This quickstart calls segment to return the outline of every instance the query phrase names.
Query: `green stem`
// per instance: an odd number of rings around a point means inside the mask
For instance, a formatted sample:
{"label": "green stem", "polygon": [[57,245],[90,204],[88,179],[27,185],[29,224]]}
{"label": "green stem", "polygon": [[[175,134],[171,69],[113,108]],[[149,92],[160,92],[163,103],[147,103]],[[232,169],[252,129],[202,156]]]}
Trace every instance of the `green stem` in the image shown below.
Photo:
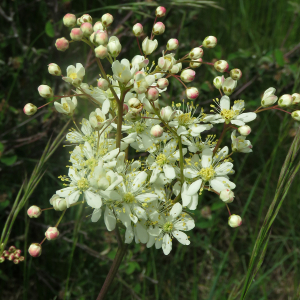
{"label": "green stem", "polygon": [[96,300],[103,300],[117,272],[125,254],[128,246],[129,245],[124,243],[122,246],[123,247],[118,248],[115,258],[107,276],[104,283]]}
{"label": "green stem", "polygon": [[121,93],[121,97],[118,103],[118,111],[117,128],[116,146],[116,148],[120,148],[120,146],[122,135],[122,130],[123,112],[123,103],[125,96],[126,92],[122,91]]}
{"label": "green stem", "polygon": [[181,136],[178,137],[178,141],[180,156],[180,169],[181,181],[181,185],[183,185],[184,179],[183,169],[184,167],[183,157],[182,146]]}

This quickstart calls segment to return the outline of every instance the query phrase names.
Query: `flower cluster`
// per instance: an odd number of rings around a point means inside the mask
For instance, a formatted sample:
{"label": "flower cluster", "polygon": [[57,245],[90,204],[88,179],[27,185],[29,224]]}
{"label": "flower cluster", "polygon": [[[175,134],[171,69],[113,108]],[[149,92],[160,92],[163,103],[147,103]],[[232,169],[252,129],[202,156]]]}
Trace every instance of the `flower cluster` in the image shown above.
{"label": "flower cluster", "polygon": [[10,246],[8,250],[4,250],[2,254],[2,256],[0,256],[0,263],[2,263],[6,260],[11,261],[15,264],[19,264],[19,263],[24,261],[24,256],[21,256],[21,250],[16,248],[15,246]]}
{"label": "flower cluster", "polygon": [[[56,111],[73,119],[77,104],[77,98],[93,102],[97,107],[73,129],[66,135],[67,142],[74,147],[70,154],[70,164],[66,175],[60,177],[64,184],[64,188],[58,188],[50,200],[54,210],[65,212],[69,208],[76,205],[87,205],[90,209],[92,222],[97,222],[102,216],[109,232],[121,226],[125,231],[124,243],[142,243],[149,247],[161,248],[166,256],[172,249],[173,237],[185,246],[190,244],[189,237],[185,232],[193,229],[196,225],[190,211],[198,209],[198,196],[204,191],[215,193],[228,209],[229,213],[228,224],[232,227],[240,226],[243,222],[240,216],[231,214],[228,206],[234,199],[233,190],[237,187],[230,177],[234,172],[232,154],[236,152],[247,153],[252,152],[252,144],[246,137],[252,132],[248,123],[256,119],[258,113],[263,110],[284,108],[300,102],[300,94],[280,96],[277,106],[273,106],[277,100],[274,88],[270,88],[264,93],[260,108],[253,112],[245,112],[245,100],[232,101],[229,96],[233,93],[243,73],[238,69],[229,70],[229,65],[224,59],[211,64],[203,61],[204,50],[217,46],[217,39],[212,36],[206,37],[200,46],[193,49],[181,58],[176,58],[175,51],[179,45],[178,39],[171,38],[162,51],[162,55],[151,63],[148,57],[158,48],[158,42],[155,37],[165,32],[165,25],[161,22],[155,22],[150,36],[146,37],[140,45],[139,38],[143,32],[143,26],[138,23],[133,26],[133,33],[136,37],[140,52],[130,60],[126,58],[117,59],[122,50],[122,45],[117,36],[109,36],[107,28],[113,23],[113,16],[104,13],[100,21],[93,24],[92,17],[86,14],[76,20],[75,15],[67,14],[63,20],[65,26],[72,28],[70,36],[73,41],[86,43],[93,49],[101,74],[95,87],[84,82],[86,70],[80,63],[69,66],[63,76],[60,67],[52,62],[49,66],[49,73],[55,76],[61,76],[64,81],[74,87],[76,91],[73,95],[54,96],[52,89],[48,86],[42,85],[37,89],[43,98],[53,98]],[[210,113],[205,113],[205,109],[193,103],[200,94],[196,87],[185,85],[194,81],[196,76],[195,69],[204,64],[212,65],[216,71],[230,75],[213,78],[213,84],[220,93],[221,97],[214,100]],[[185,89],[186,100],[161,108],[160,96],[169,88],[169,79],[178,80]],[[45,239],[56,239],[59,234],[57,225],[46,230]],[[61,37],[55,44],[58,50],[67,51],[70,41]],[[29,252],[32,256],[39,256],[41,252],[41,244],[31,244]],[[231,148],[220,145],[228,131],[232,131],[231,136]],[[33,206],[28,209],[29,217],[37,217],[42,213],[40,208]],[[28,115],[34,114],[37,109],[33,104],[26,104],[23,111]],[[167,10],[163,7],[157,7],[156,12],[157,18],[163,17]],[[211,133],[217,130],[220,123],[224,128],[218,139]],[[293,119],[300,120],[300,111],[292,112]],[[103,65],[103,59],[110,63],[106,72]],[[130,148],[141,154],[131,155]]]}

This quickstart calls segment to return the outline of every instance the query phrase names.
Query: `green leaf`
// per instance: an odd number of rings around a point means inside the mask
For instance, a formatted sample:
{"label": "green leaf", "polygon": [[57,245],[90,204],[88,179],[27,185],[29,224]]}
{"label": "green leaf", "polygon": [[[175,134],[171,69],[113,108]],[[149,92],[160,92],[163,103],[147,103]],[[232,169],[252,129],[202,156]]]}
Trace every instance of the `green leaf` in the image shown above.
{"label": "green leaf", "polygon": [[0,142],[0,157],[3,152],[4,150],[4,145]]}
{"label": "green leaf", "polygon": [[140,293],[141,289],[141,287],[140,283],[138,283],[133,287],[135,288],[133,288],[136,293]]}
{"label": "green leaf", "polygon": [[126,269],[126,274],[129,275],[133,273],[136,268],[136,264],[133,262],[129,262],[127,270]]}
{"label": "green leaf", "polygon": [[6,156],[1,158],[0,161],[6,165],[9,166],[15,163],[17,159],[17,156],[15,155],[13,156]]}
{"label": "green leaf", "polygon": [[196,223],[196,227],[201,228],[203,229],[212,227],[213,225],[213,221],[212,219],[210,220],[203,220],[199,222]]}
{"label": "green leaf", "polygon": [[6,201],[0,202],[0,211],[5,209],[9,204],[9,200],[4,200]]}
{"label": "green leaf", "polygon": [[48,21],[45,26],[45,31],[48,36],[52,38],[54,37],[54,28],[51,22],[52,21]]}
{"label": "green leaf", "polygon": [[285,63],[284,59],[284,56],[281,50],[277,49],[275,49],[274,53],[277,64],[282,67],[282,65],[283,67]]}
{"label": "green leaf", "polygon": [[225,203],[220,201],[221,202],[217,202],[213,203],[212,207],[211,208],[212,211],[222,208],[223,208],[227,205]]}
{"label": "green leaf", "polygon": [[209,92],[209,87],[207,83],[203,83],[201,86],[201,89],[205,91]]}

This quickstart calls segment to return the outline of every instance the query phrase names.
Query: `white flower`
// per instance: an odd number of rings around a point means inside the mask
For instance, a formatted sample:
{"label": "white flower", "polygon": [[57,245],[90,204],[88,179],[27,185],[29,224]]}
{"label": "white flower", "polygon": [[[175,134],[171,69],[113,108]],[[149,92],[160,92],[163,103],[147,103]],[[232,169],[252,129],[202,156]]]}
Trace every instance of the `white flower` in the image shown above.
{"label": "white flower", "polygon": [[197,137],[187,136],[182,136],[182,143],[187,146],[188,146],[188,150],[193,153],[200,152],[200,153],[205,149],[209,149],[213,150],[215,148],[216,142],[214,141],[215,137],[214,135],[208,135],[204,141],[203,142],[201,136]]}
{"label": "white flower", "polygon": [[112,57],[116,57],[120,54],[122,47],[120,43],[118,38],[114,36],[111,36],[107,45],[107,48],[110,53]]}
{"label": "white flower", "polygon": [[218,192],[226,188],[235,189],[235,184],[228,180],[228,175],[232,171],[233,165],[231,162],[222,162],[225,158],[228,153],[228,147],[223,147],[213,158],[213,152],[209,149],[204,149],[201,155],[201,160],[199,155],[195,154],[191,159],[186,159],[187,163],[187,166],[184,170],[184,175],[186,178],[193,179],[193,181],[189,186],[187,192],[188,195],[193,195],[197,193],[206,182],[210,187]]}
{"label": "white flower", "polygon": [[72,101],[70,97],[64,97],[66,98],[61,98],[61,103],[57,102],[54,102],[54,105],[57,111],[60,113],[68,115],[72,115],[74,111],[77,106],[77,100],[75,96],[74,98],[73,96]]}
{"label": "white flower", "polygon": [[176,62],[175,57],[174,59],[175,54],[173,53],[166,55],[164,55],[164,50],[163,52],[163,57],[160,57],[158,60],[158,65],[161,70],[166,71],[170,70]]}
{"label": "white flower", "polygon": [[136,65],[136,64],[138,65],[140,70],[146,67],[149,63],[149,59],[145,58],[146,57],[139,55],[137,55],[132,58],[132,65]]}
{"label": "white flower", "polygon": [[77,62],[76,67],[72,65],[68,66],[67,71],[67,77],[63,77],[62,79],[66,82],[70,83],[76,87],[80,86],[82,82],[83,78],[85,74],[85,70],[82,64]]}
{"label": "white flower", "polygon": [[237,152],[248,153],[253,152],[251,142],[248,140],[246,140],[246,136],[243,135],[236,137],[236,130],[234,130],[231,135],[232,143],[232,150],[233,152]]}
{"label": "white flower", "polygon": [[271,87],[265,91],[261,101],[261,104],[263,107],[267,107],[273,105],[277,101],[278,97],[276,96],[275,95],[276,89]]}
{"label": "white flower", "polygon": [[89,121],[92,127],[96,130],[100,130],[106,122],[106,116],[104,116],[108,113],[109,109],[109,100],[106,100],[105,105],[103,105],[102,110],[98,108],[96,108],[95,112],[91,112],[89,117]]}
{"label": "white flower", "polygon": [[117,60],[113,62],[112,67],[113,75],[114,79],[124,84],[126,84],[132,79],[134,74],[139,70],[139,68],[137,64],[133,65],[131,69],[130,68],[130,62],[126,59],[122,59],[121,62],[117,61]]}
{"label": "white flower", "polygon": [[233,106],[230,109],[230,98],[227,96],[223,96],[220,101],[220,104],[219,102],[219,98],[214,101],[218,107],[217,109],[213,104],[212,106],[217,112],[217,114],[211,115],[208,114],[204,119],[205,122],[209,122],[213,124],[222,123],[226,122],[224,123],[228,124],[231,123],[235,125],[240,126],[244,125],[249,122],[255,119],[257,115],[253,112],[246,113],[242,113],[244,110],[244,102],[243,100],[239,100],[235,101]]}
{"label": "white flower", "polygon": [[83,143],[86,141],[94,142],[96,138],[96,134],[91,126],[89,121],[83,118],[82,121],[82,123],[81,132],[79,132],[74,129],[66,135],[66,139],[71,143]]}
{"label": "white flower", "polygon": [[147,75],[143,72],[138,72],[135,77],[134,85],[134,89],[138,94],[142,94],[146,92],[149,86],[151,86],[155,81],[155,77],[152,75]]}
{"label": "white flower", "polygon": [[142,44],[142,48],[145,55],[149,55],[154,52],[158,45],[158,44],[157,40],[151,40],[147,37],[143,40]]}

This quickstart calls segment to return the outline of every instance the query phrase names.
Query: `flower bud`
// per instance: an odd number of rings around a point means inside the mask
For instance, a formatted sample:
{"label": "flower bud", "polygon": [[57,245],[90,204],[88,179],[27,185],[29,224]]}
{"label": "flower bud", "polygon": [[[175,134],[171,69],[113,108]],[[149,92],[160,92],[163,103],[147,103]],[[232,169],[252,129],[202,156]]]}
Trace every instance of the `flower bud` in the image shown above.
{"label": "flower bud", "polygon": [[157,83],[157,87],[160,89],[164,89],[164,88],[168,87],[169,83],[168,79],[164,78],[159,78],[161,79],[158,79]]}
{"label": "flower bud", "polygon": [[79,28],[73,28],[70,33],[70,36],[73,41],[81,41],[83,37],[83,33],[81,29]]}
{"label": "flower bud", "polygon": [[7,258],[8,257],[10,253],[6,250],[3,251],[3,256]]}
{"label": "flower bud", "polygon": [[221,88],[224,82],[224,76],[218,76],[214,78],[213,83],[216,88],[219,89]]}
{"label": "flower bud", "polygon": [[108,55],[108,51],[107,47],[106,47],[102,45],[98,46],[98,47],[94,49],[95,55],[97,57],[101,59],[103,59]]}
{"label": "flower bud", "polygon": [[163,134],[163,128],[159,125],[155,125],[151,128],[150,133],[153,137],[161,137]]}
{"label": "flower bud", "polygon": [[205,38],[203,42],[203,47],[208,48],[214,48],[217,44],[217,38],[213,36],[209,36]]}
{"label": "flower bud", "polygon": [[132,98],[128,100],[128,105],[131,111],[135,113],[136,113],[140,112],[143,108],[143,106],[139,99],[135,98]]}
{"label": "flower bud", "polygon": [[158,99],[159,95],[159,93],[157,89],[155,88],[149,88],[146,93],[146,98],[149,100],[154,100]]}
{"label": "flower bud", "polygon": [[32,244],[31,244],[28,250],[29,254],[33,257],[38,257],[40,256],[42,252],[42,248],[40,244],[38,243],[34,243]]}
{"label": "flower bud", "polygon": [[172,121],[176,115],[176,111],[175,111],[169,106],[165,106],[167,107],[162,108],[160,112],[160,115],[163,121],[164,120],[166,122]]}
{"label": "flower bud", "polygon": [[149,55],[153,53],[156,49],[158,45],[158,44],[157,40],[151,40],[147,37],[143,40],[142,44],[142,48],[145,55]]}
{"label": "flower bud", "polygon": [[84,15],[80,17],[80,20],[81,24],[80,25],[86,22],[91,23],[92,23],[92,17],[88,14],[84,14]]}
{"label": "flower bud", "polygon": [[61,71],[60,67],[56,64],[54,63],[50,63],[48,66],[48,72],[52,75],[57,76],[61,76]]}
{"label": "flower bud", "polygon": [[292,112],[292,114],[291,115],[294,120],[299,121],[300,121],[300,110],[299,110]]}
{"label": "flower bud", "polygon": [[118,38],[114,36],[110,37],[107,47],[107,48],[110,53],[112,57],[116,57],[120,54],[122,47],[120,43]]}
{"label": "flower bud", "polygon": [[14,259],[14,254],[12,253],[11,252],[7,258],[9,261],[13,261]]}
{"label": "flower bud", "polygon": [[93,28],[94,32],[97,32],[98,30],[102,30],[103,32],[104,28],[101,21],[97,21],[94,25]]}
{"label": "flower bud", "polygon": [[277,101],[278,97],[274,95],[276,91],[276,89],[271,87],[272,88],[267,89],[264,93],[264,94],[262,98],[261,105],[264,107],[270,106],[274,104]]}
{"label": "flower bud", "polygon": [[31,218],[37,218],[42,214],[42,210],[37,206],[34,205],[30,207],[27,211],[27,215]]}
{"label": "flower bud", "polygon": [[67,209],[68,207],[67,202],[65,198],[63,198],[57,197],[59,198],[55,198],[52,203],[54,210],[59,211],[63,211]]}
{"label": "flower bud", "polygon": [[225,79],[222,85],[222,89],[226,96],[227,94],[227,96],[231,95],[236,87],[237,83],[237,81],[232,79],[233,78],[229,77]]}
{"label": "flower bud", "polygon": [[20,258],[18,257],[22,256],[18,253],[14,253],[14,257],[18,259]]}
{"label": "flower bud", "polygon": [[19,259],[20,263],[21,262],[25,260],[25,257],[24,256],[20,256]]}
{"label": "flower bud", "polygon": [[199,47],[195,47],[197,48],[194,48],[190,51],[189,56],[189,58],[194,60],[195,59],[201,58],[203,55],[203,49]]}
{"label": "flower bud", "polygon": [[238,129],[238,131],[241,135],[246,136],[250,134],[251,133],[251,129],[250,126],[246,125],[242,125],[244,126],[240,126]]}
{"label": "flower bud", "polygon": [[54,94],[53,93],[52,89],[47,85],[41,85],[38,87],[38,91],[41,97],[46,98],[53,97]]}
{"label": "flower bud", "polygon": [[125,115],[124,119],[126,119],[128,121],[134,122],[139,120],[141,119],[141,115],[138,113],[132,112],[134,111],[129,110],[129,112]]}
{"label": "flower bud", "polygon": [[228,225],[229,223],[229,226],[235,228],[233,227],[237,227],[241,225],[242,225],[242,218],[240,216],[233,214],[229,217]]}
{"label": "flower bud", "polygon": [[100,89],[106,91],[109,87],[109,82],[105,79],[101,78],[99,79],[97,84]]}
{"label": "flower bud", "polygon": [[192,59],[194,60],[189,63],[189,67],[194,68],[200,67],[202,64],[202,58],[197,58],[199,59]]}
{"label": "flower bud", "polygon": [[93,41],[95,43],[98,45],[106,45],[108,41],[108,36],[106,32],[101,30],[99,30],[96,32],[95,33]]}
{"label": "flower bud", "polygon": [[129,109],[128,105],[124,103],[123,106],[123,115],[127,113]]}
{"label": "flower bud", "polygon": [[57,49],[57,50],[62,51],[66,51],[69,47],[69,41],[63,37],[58,39],[57,38],[55,45]]}
{"label": "flower bud", "polygon": [[20,260],[19,262],[19,259],[15,258],[13,261],[14,264],[19,264]]}
{"label": "flower bud", "polygon": [[24,106],[23,111],[24,113],[29,116],[32,115],[34,115],[36,112],[37,111],[37,107],[31,103],[28,103]]}
{"label": "flower bud", "polygon": [[159,35],[164,33],[165,29],[165,25],[161,22],[158,22],[154,24],[153,29],[152,31],[154,35]]}
{"label": "flower bud", "polygon": [[223,73],[223,72],[227,71],[228,67],[229,69],[229,63],[228,65],[227,61],[223,60],[218,60],[220,61],[215,62],[214,67],[216,70]]}
{"label": "flower bud", "polygon": [[49,227],[45,233],[45,235],[47,239],[48,240],[52,240],[56,239],[59,235],[59,231],[58,231],[57,227]]}
{"label": "flower bud", "polygon": [[5,257],[3,256],[1,256],[0,259],[0,263],[3,263],[5,261]]}
{"label": "flower bud", "polygon": [[182,67],[182,63],[178,63],[174,65],[173,65],[171,69],[170,68],[170,73],[175,74],[179,73],[181,71]]}
{"label": "flower bud", "polygon": [[142,24],[138,23],[136,23],[133,27],[132,32],[133,30],[133,34],[137,37],[140,36],[143,32],[143,28]]}
{"label": "flower bud", "polygon": [[170,39],[167,43],[167,47],[166,45],[167,50],[172,51],[172,50],[176,50],[178,48],[179,44],[178,40],[174,38]]}
{"label": "flower bud", "polygon": [[67,13],[69,14],[66,14],[63,18],[63,24],[67,27],[75,27],[76,25],[76,16],[73,14]]}
{"label": "flower bud", "polygon": [[293,95],[292,93],[292,98],[293,100],[292,104],[295,105],[300,103],[300,94],[296,93],[294,93]]}
{"label": "flower bud", "polygon": [[17,249],[16,248],[15,254],[17,254],[21,255],[22,251],[23,250]]}
{"label": "flower bud", "polygon": [[16,247],[14,246],[10,246],[8,250],[9,253],[14,253],[16,251]]}
{"label": "flower bud", "polygon": [[195,100],[199,95],[199,93],[198,89],[194,87],[191,87],[186,89],[186,94],[187,98],[191,100]]}
{"label": "flower bud", "polygon": [[112,23],[114,19],[112,15],[108,13],[107,13],[103,15],[101,19],[102,23],[105,27],[107,27],[112,24]]}
{"label": "flower bud", "polygon": [[220,198],[223,202],[228,203],[229,203],[233,202],[234,198],[234,193],[229,189],[225,189],[220,192]]}
{"label": "flower bud", "polygon": [[188,83],[193,81],[195,78],[196,72],[194,70],[188,69],[184,69],[186,70],[183,70],[180,76],[182,80],[183,81]]}
{"label": "flower bud", "polygon": [[293,100],[292,96],[288,94],[285,94],[281,96],[278,101],[278,105],[281,107],[287,107],[292,105]]}
{"label": "flower bud", "polygon": [[232,69],[230,72],[230,75],[233,80],[238,80],[242,77],[242,73],[240,69],[234,68],[236,69]]}
{"label": "flower bud", "polygon": [[157,6],[155,13],[157,17],[161,17],[165,16],[166,12],[166,8],[161,6],[159,6],[158,8]]}
{"label": "flower bud", "polygon": [[93,27],[91,23],[87,22],[86,22],[82,24],[81,24],[80,28],[82,32],[85,37],[89,37],[93,32]]}
{"label": "flower bud", "polygon": [[176,61],[174,58],[174,54],[172,53],[165,56],[159,58],[158,61],[158,66],[161,70],[166,71],[170,70]]}

